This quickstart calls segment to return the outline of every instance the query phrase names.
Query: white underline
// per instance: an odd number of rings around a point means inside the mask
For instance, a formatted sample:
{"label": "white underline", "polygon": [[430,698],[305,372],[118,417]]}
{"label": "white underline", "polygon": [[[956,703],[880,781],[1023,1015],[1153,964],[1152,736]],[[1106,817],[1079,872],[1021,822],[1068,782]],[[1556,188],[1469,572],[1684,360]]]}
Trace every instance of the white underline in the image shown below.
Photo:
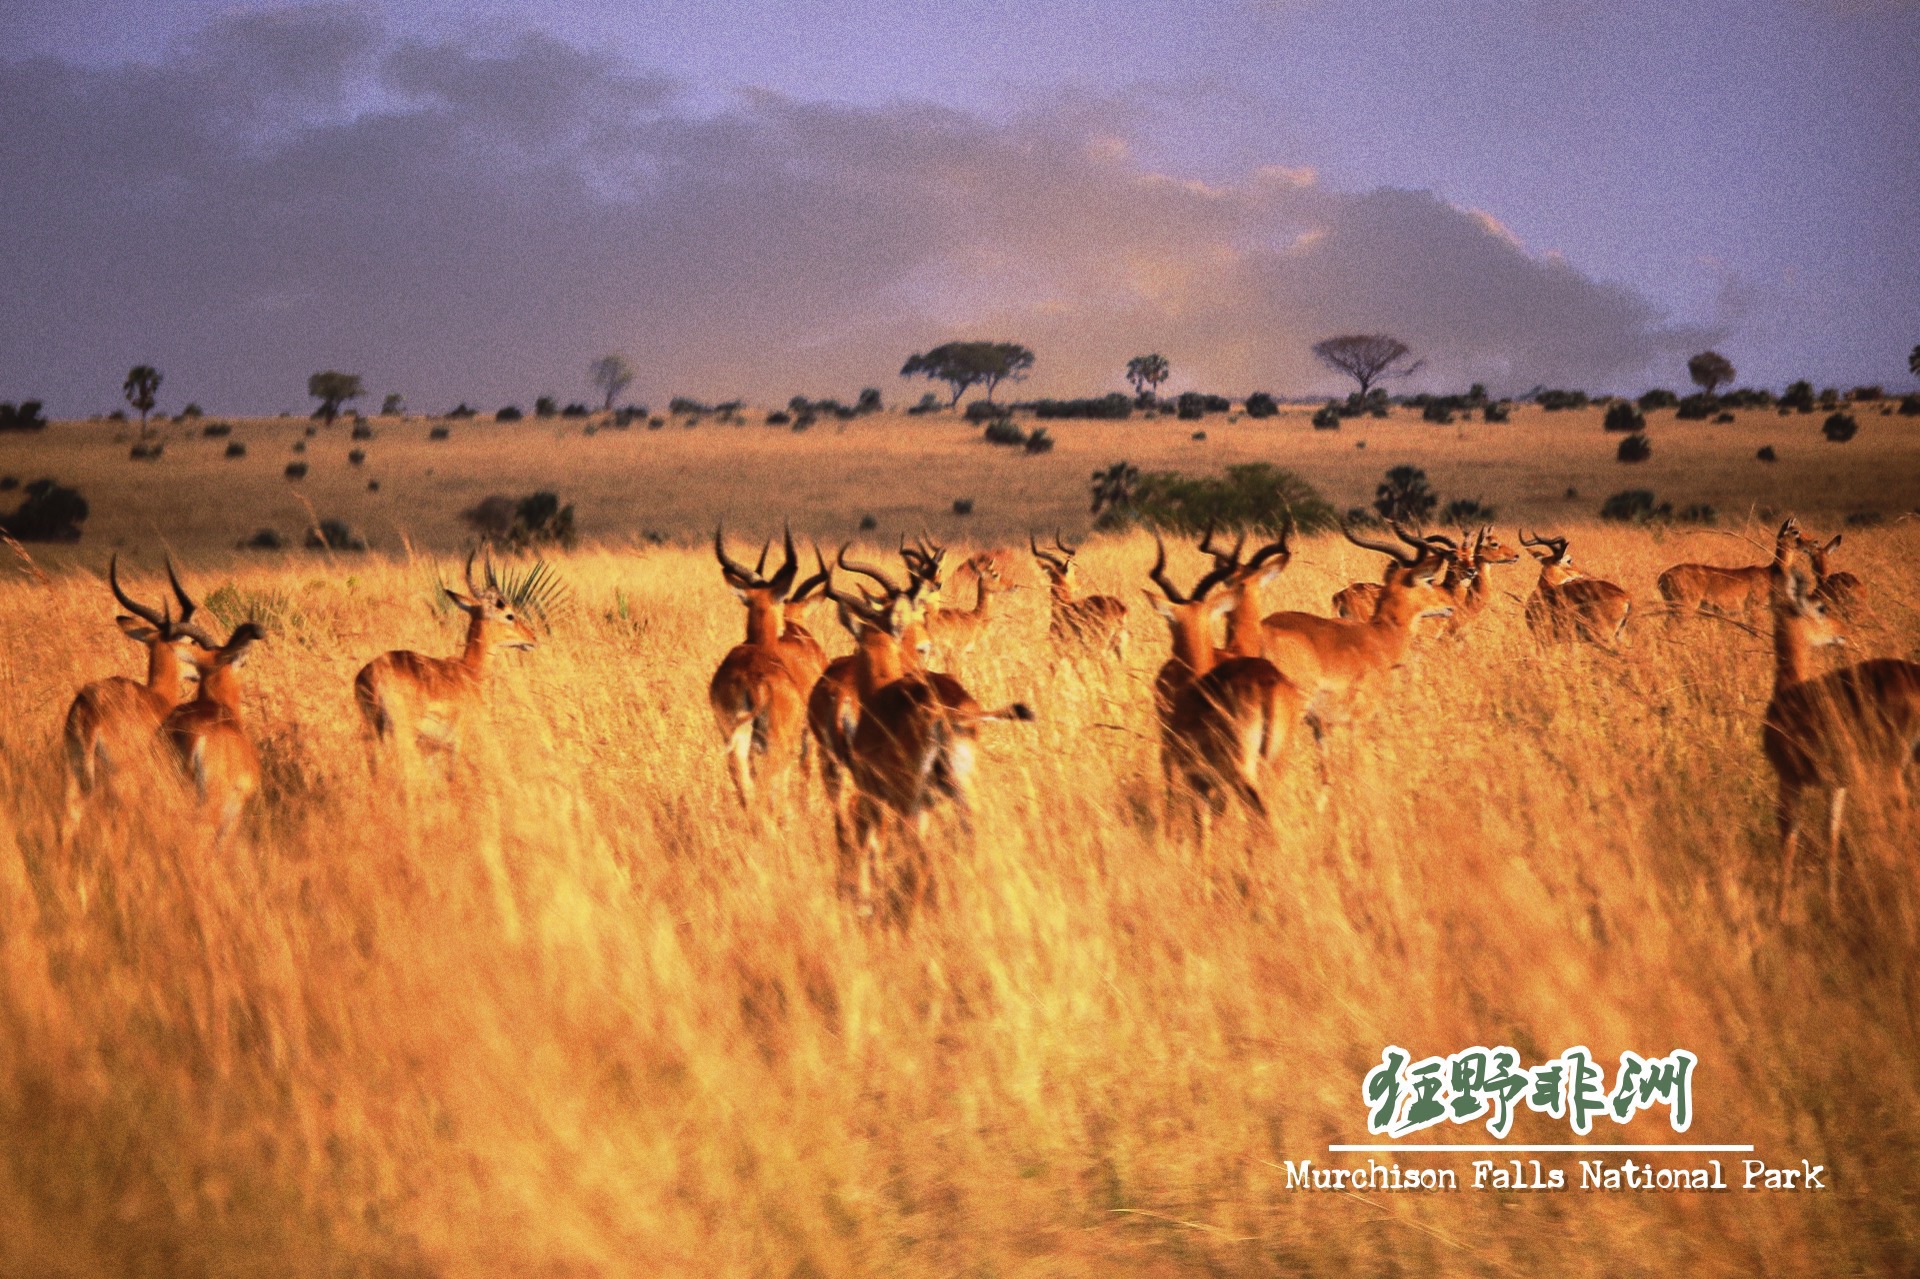
{"label": "white underline", "polygon": [[1752,1152],[1755,1146],[1749,1144],[1709,1144],[1689,1145],[1667,1144],[1553,1144],[1531,1145],[1498,1144],[1490,1145],[1452,1144],[1330,1144],[1328,1150],[1335,1153],[1384,1151],[1425,1153],[1432,1152],[1593,1152],[1608,1153],[1653,1152],[1683,1153]]}

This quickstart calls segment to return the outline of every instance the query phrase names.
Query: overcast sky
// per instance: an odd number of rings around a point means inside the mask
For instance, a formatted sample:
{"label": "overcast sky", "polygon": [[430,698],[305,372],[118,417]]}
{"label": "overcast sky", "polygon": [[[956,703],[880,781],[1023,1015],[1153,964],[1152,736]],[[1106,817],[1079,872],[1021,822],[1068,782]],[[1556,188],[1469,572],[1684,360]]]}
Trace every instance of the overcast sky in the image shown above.
{"label": "overcast sky", "polygon": [[1509,0],[1505,3],[1198,0],[1091,3],[602,3],[271,6],[175,0],[12,0],[0,13],[0,399],[44,398],[57,416],[108,410],[131,363],[163,369],[162,409],[197,400],[214,412],[304,410],[307,374],[339,367],[423,410],[588,397],[587,362],[620,350],[640,369],[634,399],[841,396],[875,384],[894,400],[920,393],[895,375],[907,354],[958,336],[1018,339],[1039,353],[1032,394],[1116,390],[1128,355],[1163,351],[1179,388],[1306,394],[1340,389],[1306,348],[1330,332],[1389,330],[1428,359],[1409,389],[1682,386],[1685,356],[1711,344],[1734,360],[1743,383],[1910,384],[1905,357],[1920,335],[1920,4],[1885,0]]}

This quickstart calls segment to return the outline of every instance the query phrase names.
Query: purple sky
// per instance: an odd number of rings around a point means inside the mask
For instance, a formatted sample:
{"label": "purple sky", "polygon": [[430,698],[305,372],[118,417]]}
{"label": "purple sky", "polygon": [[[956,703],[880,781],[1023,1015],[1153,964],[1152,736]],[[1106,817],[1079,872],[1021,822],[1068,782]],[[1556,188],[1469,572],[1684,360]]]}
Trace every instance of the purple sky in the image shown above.
{"label": "purple sky", "polygon": [[476,18],[455,4],[274,7],[179,0],[17,1],[0,11],[0,295],[0,399],[41,396],[58,415],[110,409],[130,363],[163,368],[162,408],[197,399],[213,411],[303,409],[306,374],[341,367],[423,409],[586,397],[588,359],[618,349],[640,368],[635,398],[840,395],[876,384],[893,400],[919,394],[894,375],[907,353],[959,335],[1020,339],[1039,353],[1032,394],[1113,390],[1127,355],[1164,351],[1180,388],[1301,394],[1339,389],[1305,347],[1328,332],[1386,329],[1429,358],[1410,388],[1683,385],[1685,355],[1711,343],[1735,361],[1743,383],[1910,384],[1905,355],[1920,338],[1920,4],[1855,0],[1513,0],[1502,4],[1196,0],[1125,4],[587,3],[499,6]]}

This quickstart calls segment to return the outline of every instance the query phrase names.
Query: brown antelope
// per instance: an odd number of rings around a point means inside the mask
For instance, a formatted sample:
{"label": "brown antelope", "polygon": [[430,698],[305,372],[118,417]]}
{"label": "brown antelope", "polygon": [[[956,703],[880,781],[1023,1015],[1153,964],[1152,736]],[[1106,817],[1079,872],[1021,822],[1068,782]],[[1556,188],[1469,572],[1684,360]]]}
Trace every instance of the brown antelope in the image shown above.
{"label": "brown antelope", "polygon": [[1572,567],[1566,538],[1533,538],[1522,532],[1521,540],[1541,564],[1537,587],[1524,608],[1529,630],[1546,641],[1581,639],[1612,649],[1622,638],[1633,607],[1631,597],[1621,587],[1604,580],[1587,577]]}
{"label": "brown antelope", "polygon": [[1778,782],[1776,817],[1782,849],[1780,913],[1784,915],[1798,841],[1798,811],[1803,793],[1816,787],[1829,795],[1828,886],[1830,899],[1836,888],[1838,847],[1848,789],[1863,788],[1904,809],[1909,798],[1904,770],[1920,758],[1920,663],[1895,659],[1873,659],[1816,676],[1809,670],[1812,647],[1845,643],[1804,569],[1797,565],[1770,570],[1775,652],[1774,690],[1763,720],[1762,746]]}
{"label": "brown antelope", "polygon": [[184,676],[199,677],[194,661],[195,649],[211,650],[217,646],[190,622],[196,607],[179,582],[169,558],[167,565],[169,581],[182,612],[175,619],[169,601],[158,612],[131,599],[117,581],[117,554],[110,559],[109,582],[114,598],[130,613],[115,618],[122,632],[149,651],[145,684],[119,675],[87,684],[75,696],[66,714],[63,737],[68,766],[64,830],[72,827],[88,797],[111,788],[111,780],[126,769],[157,759],[158,730],[167,716],[182,700]]}
{"label": "brown antelope", "polygon": [[1126,604],[1115,597],[1100,595],[1076,597],[1073,588],[1074,566],[1078,548],[1067,547],[1057,532],[1055,540],[1056,553],[1041,550],[1030,533],[1030,550],[1049,580],[1051,603],[1050,637],[1058,644],[1078,644],[1094,648],[1109,648],[1118,653],[1124,651]]}
{"label": "brown antelope", "polygon": [[1450,562],[1428,551],[1413,552],[1388,543],[1365,541],[1343,523],[1342,531],[1353,544],[1384,554],[1392,561],[1377,609],[1368,621],[1322,617],[1304,612],[1277,612],[1264,619],[1265,656],[1309,697],[1308,722],[1323,749],[1326,728],[1348,710],[1365,687],[1403,663],[1419,623],[1425,618],[1450,616],[1454,598],[1437,583]]}
{"label": "brown antelope", "polygon": [[[1144,592],[1170,626],[1173,651],[1155,680],[1156,708],[1160,726],[1169,824],[1173,817],[1177,782],[1194,798],[1193,820],[1203,841],[1209,819],[1222,813],[1230,791],[1263,823],[1269,814],[1259,786],[1264,770],[1283,750],[1302,711],[1304,696],[1273,664],[1260,656],[1237,656],[1214,647],[1211,631],[1213,619],[1229,615],[1252,584],[1278,574],[1285,562],[1270,563],[1275,549],[1251,570],[1238,562],[1238,547],[1230,557],[1215,553],[1215,566],[1184,596],[1167,576],[1165,546],[1156,532],[1157,559],[1148,577],[1159,590]],[[1208,599],[1213,587],[1239,577],[1234,590]]]}
{"label": "brown antelope", "polygon": [[[1463,529],[1460,543],[1442,534],[1415,535],[1409,532],[1396,520],[1388,520],[1391,530],[1411,548],[1424,554],[1436,555],[1449,562],[1447,573],[1440,584],[1460,603],[1475,573],[1468,544],[1471,536]],[[1373,617],[1386,582],[1390,580],[1399,567],[1396,561],[1389,561],[1384,567],[1381,582],[1354,582],[1331,597],[1334,616],[1343,620],[1366,621]]]}
{"label": "brown antelope", "polygon": [[1455,612],[1447,622],[1446,634],[1457,637],[1481,615],[1492,598],[1491,566],[1517,563],[1522,555],[1521,549],[1507,545],[1500,541],[1489,524],[1479,530],[1465,559],[1468,572],[1463,583],[1459,581],[1459,575],[1450,573],[1449,581],[1454,583]]}
{"label": "brown antelope", "polygon": [[757,569],[749,571],[726,555],[723,530],[717,528],[713,547],[725,578],[747,609],[746,638],[726,654],[709,683],[709,701],[726,745],[729,772],[743,806],[752,804],[756,788],[755,757],[763,759],[760,779],[771,796],[783,787],[789,768],[805,746],[806,694],[826,666],[825,651],[800,621],[800,610],[828,580],[828,570],[815,548],[820,571],[793,590],[799,560],[790,530],[784,536],[784,562],[771,579],[764,577],[765,550]]}
{"label": "brown antelope", "polygon": [[1822,544],[1817,538],[1802,535],[1799,539],[1800,548],[1805,551],[1812,566],[1816,581],[1812,595],[1836,615],[1847,618],[1865,599],[1865,589],[1858,576],[1846,571],[1830,571],[1829,554],[1841,544],[1843,534],[1837,534]]}
{"label": "brown antelope", "polygon": [[1745,616],[1751,609],[1768,603],[1773,567],[1784,563],[1793,546],[1802,540],[1797,523],[1790,516],[1777,533],[1773,558],[1769,563],[1739,567],[1726,567],[1687,562],[1669,567],[1658,576],[1657,587],[1671,618],[1703,612],[1729,616]]}
{"label": "brown antelope", "polygon": [[446,596],[469,618],[463,652],[457,657],[435,658],[404,650],[389,651],[373,659],[357,673],[353,684],[356,702],[375,739],[430,750],[456,751],[462,721],[480,701],[489,660],[495,650],[529,650],[538,646],[536,635],[500,590],[490,561],[483,582],[474,580],[474,554],[470,553],[465,566],[466,593],[443,587]]}
{"label": "brown antelope", "polygon": [[[175,707],[161,724],[160,737],[170,745],[183,771],[193,784],[202,812],[213,818],[221,838],[230,831],[249,798],[259,790],[261,775],[260,755],[241,724],[239,672],[253,644],[265,638],[265,631],[251,620],[237,625],[223,645],[195,645],[192,658],[200,677],[196,697]],[[190,602],[181,591],[183,605],[190,613]]]}
{"label": "brown antelope", "polygon": [[[844,547],[838,561],[844,569],[871,577],[887,588],[887,596],[879,601],[830,591],[858,645],[851,667],[858,714],[850,715],[844,701],[834,707],[837,733],[852,786],[841,882],[867,900],[882,827],[889,813],[923,833],[931,807],[942,798],[949,800],[970,827],[972,808],[972,779],[979,728],[982,723],[1033,720],[1033,712],[1021,702],[988,712],[951,676],[909,667],[902,642],[914,642],[923,658],[925,639],[910,640],[918,620],[918,605],[909,592],[895,588],[880,570],[846,561]],[[931,882],[923,866],[913,882],[913,897],[924,898]],[[847,885],[847,857],[858,858],[853,885]]]}
{"label": "brown antelope", "polygon": [[959,571],[971,573],[975,577],[976,591],[974,606],[969,610],[942,608],[927,615],[926,624],[931,637],[948,655],[961,656],[970,652],[985,632],[990,616],[990,602],[993,594],[1001,588],[1002,576],[998,563],[990,556],[982,554],[971,557],[962,564]]}

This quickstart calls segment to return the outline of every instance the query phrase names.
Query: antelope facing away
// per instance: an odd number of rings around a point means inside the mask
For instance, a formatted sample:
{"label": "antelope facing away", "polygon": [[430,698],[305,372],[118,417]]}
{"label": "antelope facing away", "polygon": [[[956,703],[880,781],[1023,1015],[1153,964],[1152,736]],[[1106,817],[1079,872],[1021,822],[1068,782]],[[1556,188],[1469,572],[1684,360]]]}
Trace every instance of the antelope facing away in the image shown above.
{"label": "antelope facing away", "polygon": [[1343,524],[1343,533],[1353,544],[1385,554],[1391,562],[1375,614],[1367,621],[1321,617],[1305,612],[1277,612],[1264,619],[1265,656],[1309,697],[1307,720],[1324,752],[1325,730],[1337,719],[1344,718],[1365,688],[1404,662],[1416,629],[1423,619],[1450,616],[1454,607],[1453,597],[1437,583],[1450,562],[1434,554],[1363,539]]}
{"label": "antelope facing away", "polygon": [[1572,567],[1566,538],[1533,538],[1522,532],[1521,540],[1541,564],[1537,587],[1524,608],[1528,627],[1539,638],[1551,641],[1583,639],[1608,649],[1616,645],[1624,634],[1632,609],[1632,599],[1625,590],[1610,582],[1585,576]]}
{"label": "antelope facing away", "polygon": [[1802,535],[1798,542],[1811,563],[1816,581],[1812,596],[1837,616],[1848,617],[1865,600],[1865,587],[1859,578],[1851,572],[1830,570],[1830,555],[1841,543],[1843,535],[1837,534],[1823,543],[1816,538]]}
{"label": "antelope facing away", "polygon": [[147,678],[144,684],[120,675],[86,684],[74,697],[65,716],[63,739],[68,766],[64,830],[72,828],[88,796],[111,789],[113,780],[124,771],[159,760],[157,731],[170,712],[182,701],[184,677],[199,678],[194,661],[195,650],[216,648],[203,632],[189,625],[196,608],[167,560],[169,582],[182,611],[176,619],[167,600],[159,611],[142,605],[128,595],[117,580],[117,554],[110,559],[109,582],[114,598],[129,612],[115,618],[122,632],[148,650]]}
{"label": "antelope facing away", "polygon": [[1051,604],[1050,637],[1058,644],[1077,644],[1092,648],[1107,648],[1119,654],[1124,650],[1126,605],[1115,597],[1103,595],[1075,597],[1073,585],[1075,559],[1078,549],[1067,546],[1056,532],[1054,552],[1042,551],[1030,532],[1030,550],[1049,580]]}
{"label": "antelope facing away", "polygon": [[463,651],[458,657],[436,658],[405,650],[390,651],[371,660],[354,678],[354,695],[363,717],[376,739],[431,750],[457,750],[462,721],[480,700],[490,657],[497,649],[530,650],[538,646],[536,635],[501,592],[489,562],[484,583],[474,580],[474,553],[470,553],[464,569],[466,593],[443,587],[446,595],[469,619]]}
{"label": "antelope facing away", "polygon": [[[231,830],[249,798],[260,789],[261,768],[258,750],[241,725],[239,673],[253,645],[266,637],[262,628],[252,621],[239,623],[222,646],[207,641],[196,645],[191,654],[200,679],[196,697],[175,707],[163,722],[159,735],[168,743],[193,787],[203,813],[213,818],[221,838]],[[174,582],[186,611],[191,612],[191,602]]]}
{"label": "antelope facing away", "polygon": [[784,536],[784,562],[771,579],[760,575],[766,559],[763,551],[760,566],[750,571],[726,555],[723,531],[716,529],[714,549],[725,579],[747,609],[746,638],[727,653],[709,683],[709,702],[725,742],[729,771],[742,804],[751,806],[756,792],[755,760],[761,760],[759,781],[771,796],[780,790],[805,741],[806,694],[826,664],[824,650],[800,621],[799,612],[816,590],[827,584],[829,571],[821,560],[819,572],[793,591],[799,561],[790,530]]}
{"label": "antelope facing away", "polygon": [[[1168,819],[1171,824],[1181,783],[1195,801],[1191,815],[1203,842],[1211,819],[1224,809],[1228,793],[1239,799],[1251,815],[1264,822],[1269,816],[1260,785],[1265,770],[1283,752],[1306,701],[1300,690],[1266,659],[1216,649],[1212,639],[1212,620],[1231,614],[1244,591],[1280,572],[1286,563],[1268,554],[1252,572],[1244,572],[1236,551],[1230,556],[1215,554],[1215,566],[1184,595],[1167,576],[1165,546],[1156,533],[1157,559],[1148,577],[1159,590],[1145,592],[1153,606],[1169,624],[1174,650],[1155,680],[1156,708],[1160,724]],[[1234,590],[1208,598],[1213,588],[1238,577]],[[1211,532],[1201,548],[1210,547]]]}
{"label": "antelope facing away", "polygon": [[1811,648],[1845,643],[1805,570],[1797,565],[1772,569],[1771,593],[1774,624],[1775,672],[1773,695],[1763,718],[1762,747],[1778,782],[1776,813],[1782,858],[1779,912],[1784,916],[1798,842],[1798,811],[1803,794],[1810,789],[1824,790],[1829,796],[1828,887],[1830,898],[1836,888],[1838,848],[1848,790],[1857,787],[1904,810],[1909,797],[1905,770],[1920,758],[1920,663],[1895,659],[1873,659],[1816,676],[1810,672]]}
{"label": "antelope facing away", "polygon": [[1795,520],[1788,518],[1777,533],[1773,558],[1769,563],[1739,567],[1725,567],[1687,562],[1669,567],[1658,576],[1657,588],[1673,618],[1705,611],[1726,616],[1744,616],[1753,608],[1769,602],[1773,569],[1783,563],[1801,536]]}

